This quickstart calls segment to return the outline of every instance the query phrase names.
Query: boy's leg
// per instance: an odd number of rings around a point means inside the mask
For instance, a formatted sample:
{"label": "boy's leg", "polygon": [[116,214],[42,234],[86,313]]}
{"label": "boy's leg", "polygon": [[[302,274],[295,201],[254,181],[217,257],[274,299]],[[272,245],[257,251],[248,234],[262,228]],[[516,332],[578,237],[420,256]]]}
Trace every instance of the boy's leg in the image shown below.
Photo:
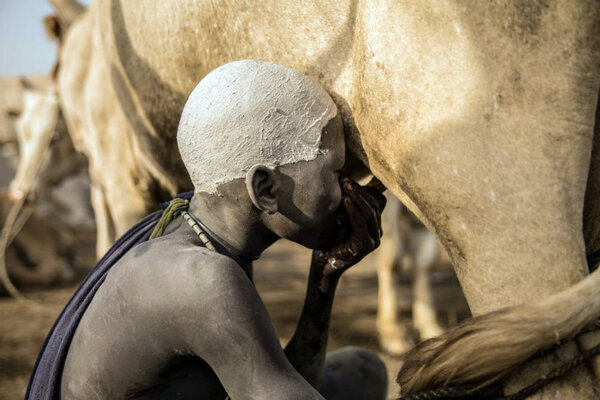
{"label": "boy's leg", "polygon": [[207,363],[198,357],[190,356],[181,356],[173,360],[159,376],[155,384],[149,387],[130,392],[128,399],[135,399],[160,400],[170,400],[174,399],[183,400],[194,400],[200,398],[207,400],[223,400],[228,399],[227,394],[216,375]]}
{"label": "boy's leg", "polygon": [[387,373],[385,365],[375,353],[362,348],[348,346],[331,353],[326,358],[320,392],[327,400],[335,400],[339,399],[350,400],[385,400],[387,393]]}

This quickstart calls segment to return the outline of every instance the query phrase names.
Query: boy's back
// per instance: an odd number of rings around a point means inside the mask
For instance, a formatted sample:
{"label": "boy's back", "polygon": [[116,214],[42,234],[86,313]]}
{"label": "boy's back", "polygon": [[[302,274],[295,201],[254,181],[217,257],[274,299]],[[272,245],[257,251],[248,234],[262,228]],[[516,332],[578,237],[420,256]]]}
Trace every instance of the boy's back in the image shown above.
{"label": "boy's back", "polygon": [[[204,358],[221,374],[239,374],[237,388],[228,388],[233,393],[243,388],[251,393],[254,385],[261,392],[269,390],[263,383],[280,375],[297,375],[288,383],[293,387],[293,381],[302,382],[297,373],[287,361],[262,303],[246,271],[232,259],[205,248],[192,230],[181,217],[171,223],[165,236],[140,244],[129,252],[113,267],[88,308],[75,334],[65,366],[62,393],[65,398],[174,398],[197,398],[200,393],[207,399],[224,399],[226,395],[217,377]],[[262,360],[254,355],[264,354],[265,349],[273,356],[271,360]],[[240,371],[253,371],[246,375]],[[96,393],[99,387],[104,393]]]}
{"label": "boy's back", "polygon": [[[110,271],[85,313],[74,336],[66,362],[63,377],[62,395],[68,398],[119,398],[154,397],[169,387],[169,381],[188,378],[197,383],[183,385],[192,388],[198,385],[201,390],[192,393],[204,393],[208,383],[212,382],[216,392],[222,392],[222,388],[211,371],[200,359],[190,360],[190,350],[182,338],[171,328],[186,316],[176,314],[186,312],[185,305],[195,304],[196,321],[207,321],[203,313],[211,302],[206,286],[212,286],[227,274],[239,276],[248,279],[241,267],[229,263],[224,256],[200,246],[191,244],[187,232],[179,231],[139,245],[126,254]],[[211,328],[208,324],[202,331],[202,335],[211,335]],[[171,225],[181,227],[181,221],[174,221]],[[104,393],[96,393],[99,387]],[[235,286],[228,289],[235,291]]]}

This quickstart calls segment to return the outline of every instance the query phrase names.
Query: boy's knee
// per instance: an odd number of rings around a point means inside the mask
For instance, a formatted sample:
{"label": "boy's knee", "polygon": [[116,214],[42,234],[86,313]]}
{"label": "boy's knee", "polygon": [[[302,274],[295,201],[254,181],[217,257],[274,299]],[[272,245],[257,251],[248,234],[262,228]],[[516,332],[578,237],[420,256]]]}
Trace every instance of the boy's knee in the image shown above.
{"label": "boy's knee", "polygon": [[325,363],[322,384],[320,390],[321,394],[328,400],[340,399],[353,400],[374,400],[385,399],[387,394],[387,371],[385,365],[376,353],[362,348],[349,346],[338,350],[328,355]]}

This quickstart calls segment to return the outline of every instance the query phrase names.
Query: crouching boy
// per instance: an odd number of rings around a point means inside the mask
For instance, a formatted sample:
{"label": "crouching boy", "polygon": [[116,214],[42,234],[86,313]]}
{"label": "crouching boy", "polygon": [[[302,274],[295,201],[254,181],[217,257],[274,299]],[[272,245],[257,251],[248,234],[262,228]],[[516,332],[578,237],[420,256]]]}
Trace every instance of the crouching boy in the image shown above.
{"label": "crouching boy", "polygon": [[[92,272],[61,315],[42,349],[28,392],[28,398],[99,399],[258,399],[384,399],[386,395],[386,372],[383,363],[372,353],[359,348],[345,348],[326,356],[329,321],[336,286],[341,275],[379,245],[380,217],[386,199],[377,191],[339,176],[345,153],[342,123],[334,102],[322,88],[306,76],[283,66],[257,61],[239,61],[219,67],[204,78],[193,91],[184,108],[177,134],[179,150],[195,188],[193,197],[174,199],[164,212],[148,217],[124,236]],[[276,333],[252,281],[252,261],[281,237],[314,249],[304,309],[292,340],[282,350]]]}

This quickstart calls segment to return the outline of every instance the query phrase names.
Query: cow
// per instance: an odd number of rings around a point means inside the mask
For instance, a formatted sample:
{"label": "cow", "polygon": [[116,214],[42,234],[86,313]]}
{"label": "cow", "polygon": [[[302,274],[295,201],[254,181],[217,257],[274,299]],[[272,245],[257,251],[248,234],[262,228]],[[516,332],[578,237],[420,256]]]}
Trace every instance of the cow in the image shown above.
{"label": "cow", "polygon": [[[72,143],[59,107],[57,94],[53,82],[49,82],[45,85],[36,85],[23,76],[21,80],[24,88],[23,95],[23,110],[18,116],[15,126],[19,152],[19,159],[15,175],[9,186],[9,197],[15,200],[25,196],[27,192],[33,191],[45,201],[50,201],[52,189],[65,178],[78,172],[85,167],[85,159],[74,150]],[[49,163],[53,168],[43,168],[44,164]]]}
{"label": "cow", "polygon": [[[151,179],[152,175],[148,171],[148,159],[140,156],[139,148],[134,152],[134,144],[118,102],[110,106],[105,100],[111,101],[97,84],[102,84],[107,72],[104,63],[96,58],[103,56],[97,50],[97,40],[92,35],[95,24],[95,13],[87,11],[68,13],[73,19],[65,18],[61,10],[68,7],[69,1],[61,1],[60,16],[50,16],[44,20],[51,37],[59,39],[59,54],[57,66],[57,83],[61,105],[72,141],[77,151],[85,155],[89,164],[88,170],[91,180],[91,200],[97,228],[96,253],[99,259],[118,237],[155,206],[158,201],[165,200],[177,192],[189,188],[191,184],[185,174],[172,182],[164,181],[159,184]],[[111,166],[111,173],[107,173],[106,166]],[[91,107],[82,107],[85,102]],[[102,125],[97,123],[99,119],[103,120]],[[112,147],[119,150],[111,152]],[[153,167],[160,170],[160,166]]]}
{"label": "cow", "polygon": [[61,111],[60,112],[55,85],[50,76],[22,77],[6,80],[15,81],[20,89],[15,95],[20,99],[10,102],[18,106],[4,110],[7,123],[0,140],[0,144],[3,148],[8,146],[17,148],[3,155],[7,158],[7,178],[2,180],[1,185],[8,186],[6,193],[7,197],[14,202],[27,195],[31,196],[36,205],[47,216],[51,215],[61,223],[68,225],[77,230],[89,230],[93,222],[85,204],[90,201],[80,194],[89,186],[87,175],[87,162],[84,156],[75,151]]}
{"label": "cow", "polygon": [[[68,30],[61,50],[58,81],[61,104],[76,146],[88,155],[94,188],[94,209],[119,234],[150,210],[157,198],[165,198],[189,186],[175,144],[176,127],[187,95],[202,77],[221,64],[238,59],[260,59],[290,66],[314,78],[331,93],[343,115],[349,154],[384,183],[436,235],[449,254],[474,316],[547,298],[532,309],[522,305],[495,316],[518,316],[507,329],[522,332],[530,351],[568,335],[600,314],[599,293],[594,287],[600,273],[588,275],[586,255],[600,248],[597,224],[597,190],[592,178],[598,176],[598,156],[591,153],[600,76],[599,10],[595,1],[566,2],[556,0],[524,2],[345,0],[332,2],[223,0],[214,2],[97,0]],[[582,366],[566,381],[553,382],[541,393],[549,398],[591,398],[596,375]],[[568,359],[591,344],[591,339],[568,343],[559,358]],[[534,377],[539,368],[526,368],[513,378],[508,387],[518,387]],[[512,351],[507,364],[498,361],[493,374],[529,353],[507,345]],[[535,309],[535,323],[525,324],[525,316]],[[494,337],[495,342],[514,343],[514,337]],[[547,356],[541,365],[550,366],[558,361]],[[561,318],[579,313],[576,321]],[[589,307],[571,307],[585,302]]]}
{"label": "cow", "polygon": [[[12,169],[16,169],[16,164],[18,149],[16,124],[18,116],[23,112],[23,94],[26,88],[25,85],[34,85],[42,87],[46,87],[50,82],[50,77],[46,75],[29,75],[24,81],[23,77],[16,76],[0,77],[0,90],[2,94],[0,98],[0,145],[2,148],[2,155],[6,160]],[[3,176],[1,182],[4,186],[11,177]]]}
{"label": "cow", "polygon": [[[71,179],[68,188],[58,188],[68,177],[82,174],[87,166],[83,157],[75,152],[58,107],[57,96],[54,85],[49,77],[19,77],[5,81],[13,83],[14,90],[4,99],[4,103],[12,105],[4,110],[6,121],[10,122],[5,126],[2,147],[11,145],[16,142],[18,150],[16,173],[10,181],[9,187],[0,200],[0,214],[5,222],[15,201],[27,195],[31,197],[17,221],[6,255],[6,266],[8,274],[18,285],[44,285],[69,282],[76,278],[73,262],[77,247],[77,242],[73,230],[89,230],[89,219],[85,215],[85,197],[76,206],[74,201],[85,187],[85,179]],[[10,176],[11,166],[9,161],[2,170]]]}

